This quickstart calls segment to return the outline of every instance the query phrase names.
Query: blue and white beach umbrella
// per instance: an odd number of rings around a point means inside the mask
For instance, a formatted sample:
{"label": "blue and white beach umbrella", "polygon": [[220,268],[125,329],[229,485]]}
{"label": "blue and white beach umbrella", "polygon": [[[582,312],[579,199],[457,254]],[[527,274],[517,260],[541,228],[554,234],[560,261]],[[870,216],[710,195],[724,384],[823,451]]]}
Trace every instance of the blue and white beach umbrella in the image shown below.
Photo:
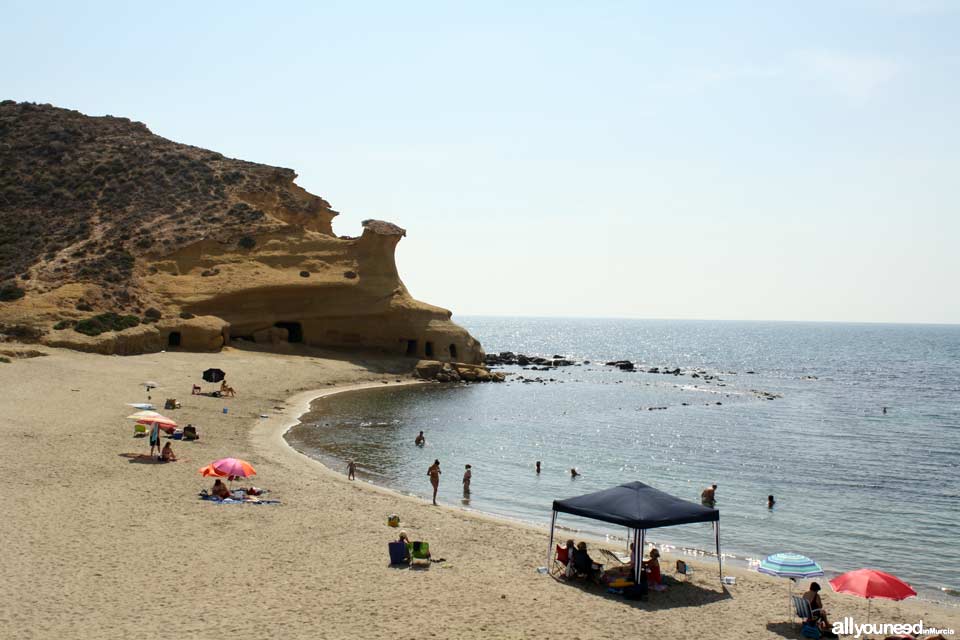
{"label": "blue and white beach umbrella", "polygon": [[803,555],[795,553],[786,552],[771,555],[762,560],[758,568],[759,572],[774,576],[794,579],[802,579],[823,576],[824,572],[818,563]]}

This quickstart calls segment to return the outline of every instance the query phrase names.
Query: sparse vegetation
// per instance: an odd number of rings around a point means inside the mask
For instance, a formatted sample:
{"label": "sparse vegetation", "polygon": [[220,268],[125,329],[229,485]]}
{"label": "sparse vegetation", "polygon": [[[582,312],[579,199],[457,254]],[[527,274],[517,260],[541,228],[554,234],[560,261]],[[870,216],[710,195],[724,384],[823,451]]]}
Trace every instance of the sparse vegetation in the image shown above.
{"label": "sparse vegetation", "polygon": [[0,363],[10,363],[12,362],[10,358],[4,356],[0,356]]}
{"label": "sparse vegetation", "polygon": [[246,235],[240,238],[238,242],[240,247],[248,250],[253,249],[256,245],[256,240],[252,236]]}
{"label": "sparse vegetation", "polygon": [[21,298],[25,295],[25,290],[12,283],[0,285],[0,301],[12,301]]}
{"label": "sparse vegetation", "polygon": [[132,315],[122,315],[112,312],[108,312],[82,320],[76,323],[74,330],[80,333],[91,336],[96,336],[108,331],[120,331],[140,325],[140,319]]}
{"label": "sparse vegetation", "polygon": [[[274,193],[296,175],[290,170],[225,158],[221,154],[169,141],[151,133],[144,124],[113,116],[93,117],[47,105],[4,101],[0,103],[0,283],[25,276],[32,266],[39,283],[79,281],[102,285],[108,294],[126,287],[134,271],[135,255],[164,255],[207,237],[235,243],[239,237],[250,237],[280,224],[254,207],[237,201],[237,194]],[[309,214],[316,205],[285,197],[282,206]]]}
{"label": "sparse vegetation", "polygon": [[58,322],[53,326],[53,330],[63,330],[71,327],[75,324],[75,320],[62,320]]}

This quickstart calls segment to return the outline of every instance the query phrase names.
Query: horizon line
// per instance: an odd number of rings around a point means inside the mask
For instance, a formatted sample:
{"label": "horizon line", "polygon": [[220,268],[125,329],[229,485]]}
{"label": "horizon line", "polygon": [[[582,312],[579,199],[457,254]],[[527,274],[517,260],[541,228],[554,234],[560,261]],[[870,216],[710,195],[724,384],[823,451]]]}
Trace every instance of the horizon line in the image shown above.
{"label": "horizon line", "polygon": [[685,318],[623,316],[560,315],[512,314],[463,313],[463,314],[452,313],[452,318],[463,317],[494,318],[554,319],[589,320],[630,320],[653,321],[686,322],[722,322],[807,324],[881,325],[908,326],[932,326],[955,327],[960,326],[960,322],[912,321],[874,321],[852,320],[794,320],[772,319]]}

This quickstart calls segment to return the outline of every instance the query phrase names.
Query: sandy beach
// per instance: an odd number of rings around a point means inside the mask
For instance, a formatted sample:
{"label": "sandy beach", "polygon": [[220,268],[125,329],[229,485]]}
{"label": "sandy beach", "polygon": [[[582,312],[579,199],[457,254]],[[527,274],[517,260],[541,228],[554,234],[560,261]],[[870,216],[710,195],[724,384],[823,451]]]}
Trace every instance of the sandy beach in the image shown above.
{"label": "sandy beach", "polygon": [[[635,603],[538,574],[544,562],[547,532],[404,496],[361,482],[349,482],[340,470],[331,470],[289,448],[281,435],[323,393],[410,383],[410,361],[317,352],[313,356],[227,349],[215,354],[171,352],[129,357],[103,356],[7,344],[3,350],[35,349],[47,355],[0,364],[0,464],[8,498],[0,529],[6,547],[0,565],[0,636],[14,638],[210,638],[233,634],[264,638],[631,638],[800,638],[799,625],[787,616],[786,582],[741,569],[727,568],[737,584],[722,588],[713,563],[706,559],[689,580]],[[133,438],[128,403],[145,402],[144,380],[157,381],[152,400],[162,413],[199,428],[199,442],[173,442],[179,462],[162,465],[137,457],[150,449],[145,438]],[[197,468],[225,455],[247,459],[258,469],[253,484],[267,488],[282,505],[217,505],[197,499],[197,491],[210,485]],[[916,623],[960,630],[960,609],[915,599],[899,603],[874,601],[870,621]],[[389,568],[386,545],[397,533],[385,524],[389,513],[398,513],[412,538],[429,541],[435,558],[446,559],[423,570]],[[207,367],[223,368],[238,397],[225,399],[189,395]],[[836,620],[849,615],[866,622],[867,601],[835,594],[825,585],[824,603]],[[165,398],[176,397],[183,407],[169,412],[161,409]]]}

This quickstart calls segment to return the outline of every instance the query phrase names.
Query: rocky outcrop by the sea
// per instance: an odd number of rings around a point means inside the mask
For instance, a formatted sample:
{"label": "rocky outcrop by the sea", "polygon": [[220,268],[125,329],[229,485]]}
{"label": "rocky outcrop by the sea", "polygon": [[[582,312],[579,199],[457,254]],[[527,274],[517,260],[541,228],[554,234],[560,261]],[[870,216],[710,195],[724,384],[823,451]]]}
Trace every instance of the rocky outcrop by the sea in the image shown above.
{"label": "rocky outcrop by the sea", "polygon": [[153,134],[145,125],[123,118],[90,116],[50,106],[7,101],[0,103],[0,335],[98,353],[133,354],[173,348],[212,351],[237,340],[275,347],[287,343],[377,350],[410,357],[479,364],[485,358],[481,346],[467,331],[450,321],[451,311],[415,300],[400,280],[393,253],[406,231],[393,223],[366,219],[358,236],[337,236],[332,229],[335,212],[327,201],[295,185],[295,171],[227,158],[218,153],[170,141]]}

